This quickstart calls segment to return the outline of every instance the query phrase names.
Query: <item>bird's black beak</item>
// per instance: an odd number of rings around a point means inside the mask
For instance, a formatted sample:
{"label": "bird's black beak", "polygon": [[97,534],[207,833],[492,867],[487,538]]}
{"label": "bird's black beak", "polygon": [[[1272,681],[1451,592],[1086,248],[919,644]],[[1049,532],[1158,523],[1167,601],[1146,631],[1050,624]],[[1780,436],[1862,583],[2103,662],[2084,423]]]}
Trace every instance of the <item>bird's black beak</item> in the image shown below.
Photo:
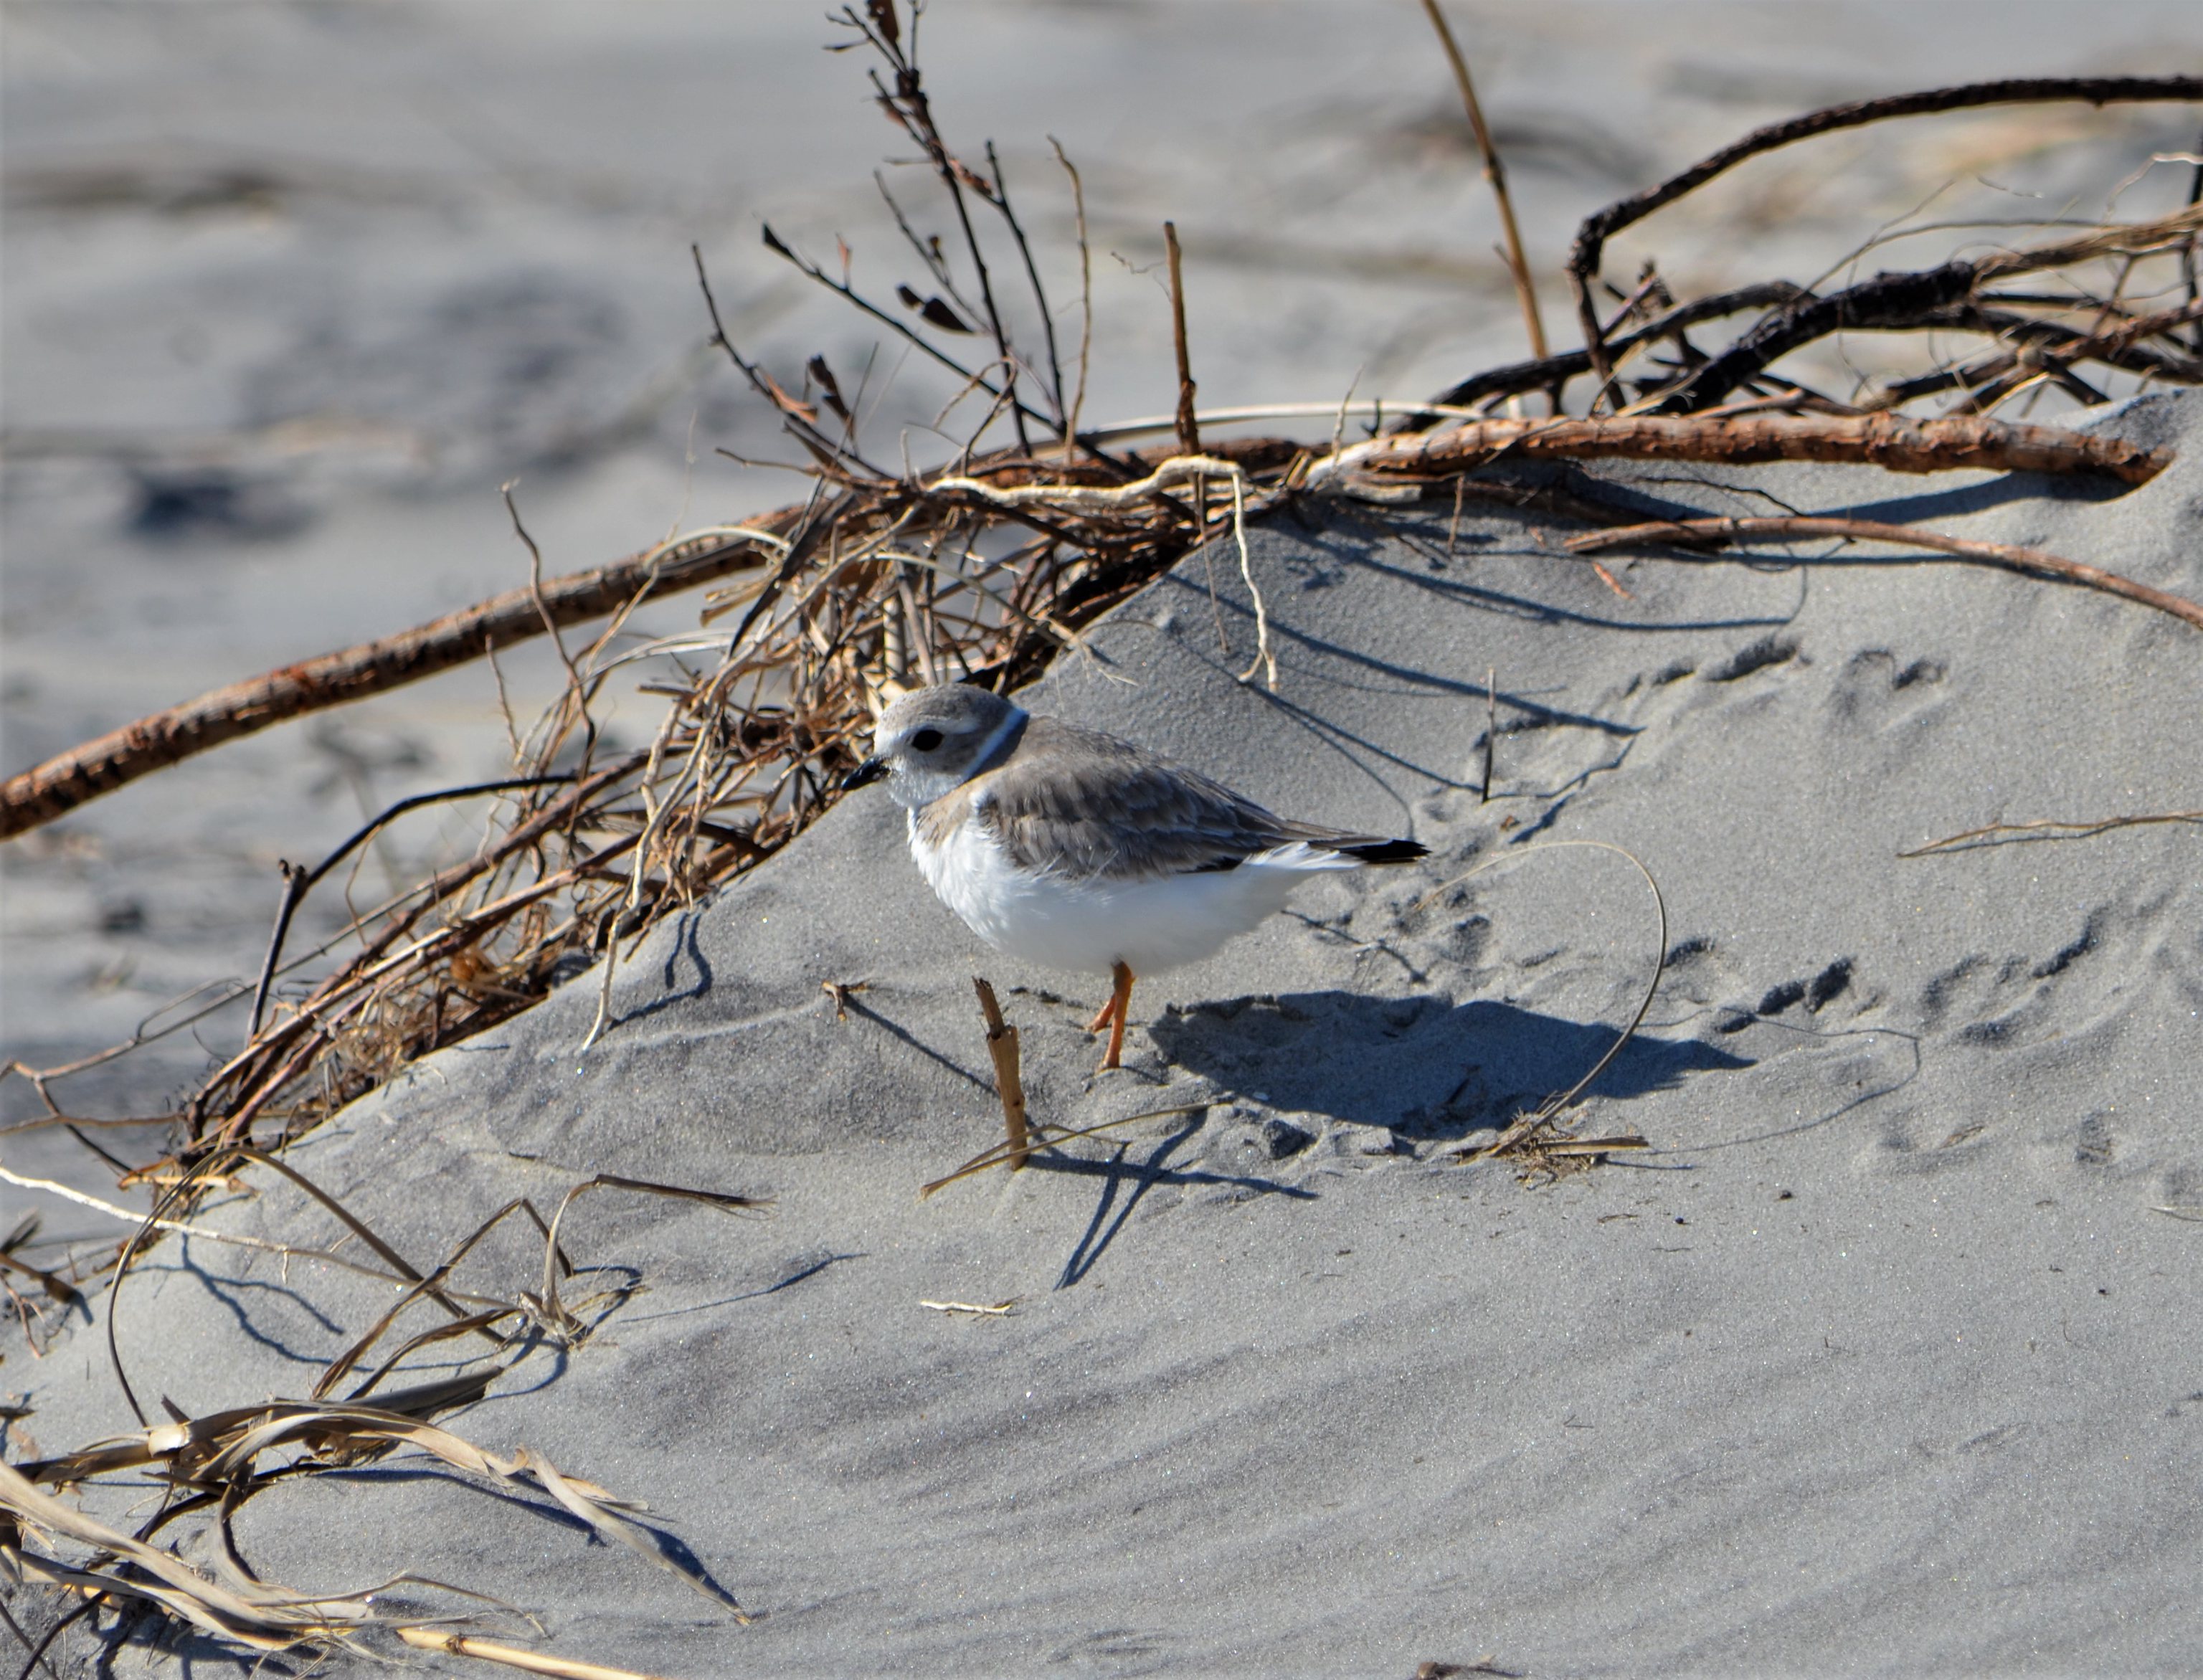
{"label": "bird's black beak", "polygon": [[877,755],[866,758],[840,783],[840,792],[847,793],[883,779],[889,773],[888,763],[880,757]]}

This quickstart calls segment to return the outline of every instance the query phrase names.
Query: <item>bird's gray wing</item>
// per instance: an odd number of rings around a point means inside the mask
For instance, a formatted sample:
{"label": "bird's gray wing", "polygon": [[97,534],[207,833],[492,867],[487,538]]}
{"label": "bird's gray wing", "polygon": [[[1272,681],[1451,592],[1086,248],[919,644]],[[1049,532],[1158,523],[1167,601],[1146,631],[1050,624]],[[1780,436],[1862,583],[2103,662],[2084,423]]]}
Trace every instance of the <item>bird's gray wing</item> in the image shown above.
{"label": "bird's gray wing", "polygon": [[1205,776],[1109,735],[1036,717],[1008,762],[957,790],[970,799],[969,808],[1020,867],[1077,879],[1139,879],[1229,869],[1253,854],[1300,841],[1333,850],[1376,840],[1286,821]]}

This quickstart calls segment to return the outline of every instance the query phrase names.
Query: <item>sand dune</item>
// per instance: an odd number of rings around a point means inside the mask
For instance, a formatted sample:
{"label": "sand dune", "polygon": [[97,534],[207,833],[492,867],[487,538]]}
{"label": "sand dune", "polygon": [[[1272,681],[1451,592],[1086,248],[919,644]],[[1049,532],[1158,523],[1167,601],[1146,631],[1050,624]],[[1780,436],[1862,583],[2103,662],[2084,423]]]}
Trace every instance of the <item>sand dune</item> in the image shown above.
{"label": "sand dune", "polygon": [[[1195,556],[1100,628],[1026,703],[1148,741],[1296,816],[1417,835],[1435,852],[1420,869],[1331,879],[1216,960],[1143,987],[1123,1071],[1097,1078],[1083,1020],[1099,993],[979,952],[911,867],[889,802],[853,797],[782,856],[657,936],[617,978],[613,1029],[583,1057],[595,976],[353,1107],[292,1157],[424,1265],[501,1203],[606,1171],[774,1197],[768,1220],[602,1194],[567,1227],[576,1259],[647,1284],[571,1355],[537,1352],[455,1426],[633,1497],[759,1619],[746,1628],[548,1510],[481,1493],[405,1459],[263,1493],[237,1522],[243,1552],[270,1579],[321,1591],[412,1571],[537,1608],[558,1652],[664,1674],[1407,1674],[1432,1659],[1534,1674],[2193,1671],[2203,1650],[2203,1369],[2196,1349],[2203,831],[2175,824],[1900,859],[1900,851],[1985,822],[2196,808],[2203,672],[2193,630],[2121,601],[1963,566],[1839,554],[1611,564],[1626,597],[1556,550],[1562,523],[1330,504],[1257,531],[1253,557],[1281,663],[1277,692],[1237,682],[1254,633],[1234,555]],[[2094,421],[2183,452],[2140,490],[2011,477],[1899,481],[1862,469],[1605,473],[1652,502],[1726,513],[1781,501],[2040,546],[2203,594],[2191,515],[2203,486],[2203,404],[2159,397]],[[179,1239],[128,1282],[116,1328],[133,1383],[194,1413],[303,1389],[389,1295],[333,1269]],[[1595,1063],[1636,1005],[1658,946],[1650,895],[1622,858],[1553,849],[1426,897],[1474,865],[1568,839],[1627,847],[1667,895],[1669,965],[1644,1029],[1587,1095],[1583,1123],[1653,1147],[1541,1189],[1452,1153]],[[1184,1108],[1006,1174],[915,1193],[1000,1132],[969,974],[989,975],[1021,1033],[1035,1117],[1066,1125]],[[128,1424],[88,1333],[21,1372],[49,1450]],[[275,1185],[216,1221],[295,1241],[328,1223]],[[464,1276],[524,1287],[541,1247],[517,1232],[478,1253]],[[1488,672],[1499,725],[1492,799],[1481,787]],[[922,1300],[1016,1305],[1002,1316],[943,1314]],[[824,981],[865,982],[837,1021]]]}

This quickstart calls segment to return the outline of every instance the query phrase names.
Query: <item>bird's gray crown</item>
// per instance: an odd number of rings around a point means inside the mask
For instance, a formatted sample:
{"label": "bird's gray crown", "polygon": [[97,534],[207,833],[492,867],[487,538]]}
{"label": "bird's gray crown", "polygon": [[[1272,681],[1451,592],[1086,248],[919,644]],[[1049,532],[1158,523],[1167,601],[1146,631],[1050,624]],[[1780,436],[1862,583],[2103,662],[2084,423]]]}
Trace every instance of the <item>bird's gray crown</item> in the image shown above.
{"label": "bird's gray crown", "polygon": [[1013,746],[1028,715],[1011,701],[988,690],[964,685],[942,685],[916,691],[895,700],[880,717],[876,729],[872,757],[866,763],[885,777],[890,796],[913,810],[930,803],[995,762]]}

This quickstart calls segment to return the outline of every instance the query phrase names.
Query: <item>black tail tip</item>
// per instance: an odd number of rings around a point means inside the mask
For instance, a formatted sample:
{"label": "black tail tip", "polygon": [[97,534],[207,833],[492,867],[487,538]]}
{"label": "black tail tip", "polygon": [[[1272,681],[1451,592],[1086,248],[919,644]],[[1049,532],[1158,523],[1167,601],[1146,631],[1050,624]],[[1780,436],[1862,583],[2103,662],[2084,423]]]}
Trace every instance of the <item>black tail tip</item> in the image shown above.
{"label": "black tail tip", "polygon": [[1375,865],[1402,864],[1415,862],[1429,855],[1429,848],[1414,840],[1402,839],[1344,848],[1344,853],[1365,864]]}

